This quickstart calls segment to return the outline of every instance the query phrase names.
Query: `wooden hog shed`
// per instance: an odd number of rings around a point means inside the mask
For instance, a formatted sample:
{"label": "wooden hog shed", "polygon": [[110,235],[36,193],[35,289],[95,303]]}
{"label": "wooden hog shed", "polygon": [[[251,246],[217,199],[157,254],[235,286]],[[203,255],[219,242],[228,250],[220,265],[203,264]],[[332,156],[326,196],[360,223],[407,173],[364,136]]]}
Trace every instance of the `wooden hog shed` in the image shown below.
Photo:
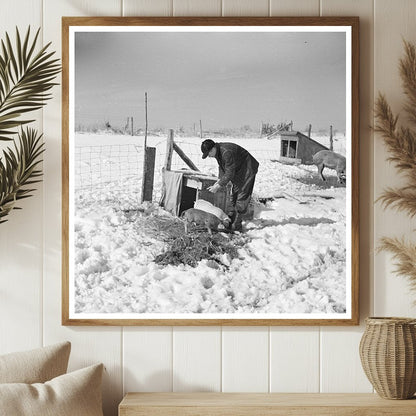
{"label": "wooden hog shed", "polygon": [[[228,187],[223,188],[214,194],[206,189],[211,186],[217,181],[216,177],[211,176],[201,173],[196,166],[173,140],[173,130],[170,130],[167,142],[167,150],[165,164],[163,170],[163,194],[161,204],[168,211],[179,217],[184,210],[194,207],[195,201],[202,199],[212,203],[216,207],[221,208],[226,214],[229,191]],[[172,154],[174,150],[191,169],[189,170],[171,170]]]}
{"label": "wooden hog shed", "polygon": [[202,199],[212,203],[215,206],[220,208],[227,213],[227,200],[228,188],[220,189],[217,193],[213,194],[206,189],[217,181],[212,176],[208,176],[196,171],[183,171],[165,170],[164,175],[166,190],[164,194],[163,207],[174,215],[180,216],[182,212],[190,208],[193,208],[195,203],[198,199]]}
{"label": "wooden hog shed", "polygon": [[321,150],[329,150],[328,148],[305,135],[297,131],[285,131],[283,132],[279,132],[275,139],[279,139],[280,151],[280,156],[279,161],[287,163],[302,164],[312,164],[312,158],[314,154]]}

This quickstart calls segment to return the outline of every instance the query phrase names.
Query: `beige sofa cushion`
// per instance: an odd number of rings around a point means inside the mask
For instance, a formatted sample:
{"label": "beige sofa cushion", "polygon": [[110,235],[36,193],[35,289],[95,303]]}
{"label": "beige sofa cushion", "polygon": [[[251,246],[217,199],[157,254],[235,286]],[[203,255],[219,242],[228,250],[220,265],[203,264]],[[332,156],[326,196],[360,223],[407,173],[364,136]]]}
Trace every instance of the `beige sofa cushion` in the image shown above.
{"label": "beige sofa cushion", "polygon": [[28,351],[12,353],[0,356],[0,383],[42,383],[66,373],[67,369],[71,346],[70,342],[64,342],[53,345]]}
{"label": "beige sofa cushion", "polygon": [[102,379],[103,365],[99,364],[63,375],[45,383],[28,384],[16,383],[0,384],[0,415],[27,416],[103,416],[102,409],[102,402],[101,383]]}

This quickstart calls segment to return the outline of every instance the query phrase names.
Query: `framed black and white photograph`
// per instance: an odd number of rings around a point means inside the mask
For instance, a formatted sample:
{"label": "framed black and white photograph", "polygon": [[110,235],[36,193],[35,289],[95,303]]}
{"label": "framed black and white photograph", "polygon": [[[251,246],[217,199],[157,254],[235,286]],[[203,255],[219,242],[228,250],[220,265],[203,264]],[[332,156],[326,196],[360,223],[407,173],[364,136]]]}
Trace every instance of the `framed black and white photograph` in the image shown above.
{"label": "framed black and white photograph", "polygon": [[62,323],[66,325],[358,325],[359,265],[358,190],[358,58],[358,17],[272,18],[89,18],[63,17],[63,136],[62,169],[63,238]]}

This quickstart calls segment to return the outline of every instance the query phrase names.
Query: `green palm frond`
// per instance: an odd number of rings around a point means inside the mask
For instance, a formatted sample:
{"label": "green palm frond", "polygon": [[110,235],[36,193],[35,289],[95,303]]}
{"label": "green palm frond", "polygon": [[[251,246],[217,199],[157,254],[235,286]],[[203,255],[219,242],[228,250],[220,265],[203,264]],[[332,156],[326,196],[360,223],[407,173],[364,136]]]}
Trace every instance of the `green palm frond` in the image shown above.
{"label": "green palm frond", "polygon": [[58,84],[53,82],[57,74],[62,70],[58,59],[51,59],[55,52],[48,52],[50,43],[43,47],[39,52],[35,53],[35,48],[40,29],[36,33],[33,40],[30,40],[30,26],[22,42],[18,28],[16,28],[16,44],[14,49],[7,32],[0,44],[0,140],[11,140],[9,136],[16,133],[13,129],[34,120],[18,119],[22,114],[42,108],[52,96],[49,92],[53,86]]}
{"label": "green palm frond", "polygon": [[19,209],[16,205],[16,201],[29,197],[34,190],[33,185],[41,181],[42,172],[39,165],[42,161],[42,154],[44,151],[44,145],[42,141],[42,135],[39,135],[35,129],[28,128],[18,133],[18,139],[19,145],[14,144],[14,149],[8,148],[3,151],[3,157],[0,161],[0,223],[5,222],[5,217],[10,213],[12,209]]}

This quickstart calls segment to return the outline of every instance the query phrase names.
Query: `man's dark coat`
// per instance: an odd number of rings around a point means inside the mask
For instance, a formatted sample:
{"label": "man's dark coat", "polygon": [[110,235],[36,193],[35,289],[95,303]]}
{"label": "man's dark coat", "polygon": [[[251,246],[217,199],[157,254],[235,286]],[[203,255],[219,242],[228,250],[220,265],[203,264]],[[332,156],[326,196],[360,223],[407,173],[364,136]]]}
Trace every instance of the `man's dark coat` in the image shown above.
{"label": "man's dark coat", "polygon": [[219,166],[219,185],[224,186],[230,181],[238,187],[240,188],[251,178],[257,173],[259,164],[255,158],[246,150],[237,144],[225,142],[223,143],[216,143],[217,152],[215,157]]}

